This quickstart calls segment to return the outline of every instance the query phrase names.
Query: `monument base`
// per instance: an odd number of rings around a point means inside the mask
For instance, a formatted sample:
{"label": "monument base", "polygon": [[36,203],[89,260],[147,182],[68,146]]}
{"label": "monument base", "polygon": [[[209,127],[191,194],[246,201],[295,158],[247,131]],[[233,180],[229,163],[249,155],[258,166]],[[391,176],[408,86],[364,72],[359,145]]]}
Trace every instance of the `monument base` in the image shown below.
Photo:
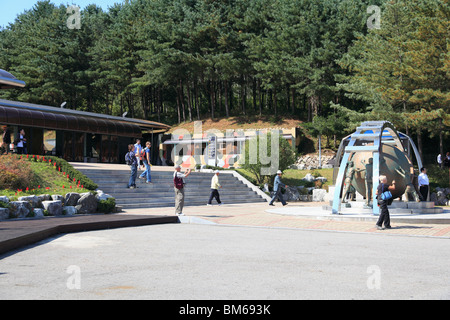
{"label": "monument base", "polygon": [[[434,202],[424,202],[402,201],[394,200],[392,204],[388,206],[390,214],[436,214],[443,213],[443,207],[435,207]],[[344,214],[349,213],[354,214],[365,214],[363,215],[371,214],[374,210],[371,208],[366,206],[365,201],[350,201],[349,203],[345,203],[340,206],[339,214]],[[332,212],[332,201],[330,201],[330,205],[322,206],[323,209]]]}

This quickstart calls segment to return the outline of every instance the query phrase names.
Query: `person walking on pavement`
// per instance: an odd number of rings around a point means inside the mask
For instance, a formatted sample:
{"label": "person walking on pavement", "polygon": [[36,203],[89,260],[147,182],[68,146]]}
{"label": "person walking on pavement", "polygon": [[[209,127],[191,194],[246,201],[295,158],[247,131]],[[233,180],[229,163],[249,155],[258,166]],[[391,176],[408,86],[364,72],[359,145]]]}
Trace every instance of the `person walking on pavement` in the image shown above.
{"label": "person walking on pavement", "polygon": [[[389,202],[392,201],[392,198],[385,200],[381,199],[381,195],[385,192],[395,190],[395,179],[390,187],[387,183],[387,178],[385,175],[381,175],[379,178],[380,183],[377,188],[377,198],[378,204],[380,208],[380,215],[376,225],[379,230],[382,230],[385,228],[389,229],[391,228],[390,221],[390,217],[388,207]],[[383,222],[385,227],[383,229]]]}
{"label": "person walking on pavement", "polygon": [[146,183],[152,183],[151,180],[151,160],[150,162],[151,154],[151,144],[148,140],[146,143],[146,148],[142,151],[144,151],[143,163],[144,163],[146,170],[138,177],[141,179],[146,179]]}
{"label": "person walking on pavement", "polygon": [[127,184],[127,188],[133,189],[137,188],[135,181],[136,180],[138,163],[136,158],[135,155],[134,149],[135,149],[133,144],[129,144],[131,145],[128,145],[128,152],[125,156],[125,159],[126,163],[130,168],[131,172],[128,185]]}
{"label": "person walking on pavement", "polygon": [[273,188],[274,194],[269,204],[269,205],[274,206],[273,202],[278,198],[282,203],[283,206],[287,205],[287,204],[284,199],[281,192],[282,190],[282,186],[283,184],[286,189],[288,186],[286,184],[281,181],[281,177],[282,173],[279,169],[277,172],[277,174],[274,180],[274,190]]}
{"label": "person walking on pavement", "polygon": [[216,170],[214,173],[214,175],[211,180],[211,192],[209,200],[207,205],[209,206],[212,205],[212,199],[215,198],[218,203],[219,207],[222,204],[220,199],[220,195],[219,194],[218,189],[223,187],[219,184],[219,179],[218,177],[220,172],[218,171],[220,170]]}
{"label": "person walking on pavement", "polygon": [[190,175],[191,171],[189,168],[184,174],[180,172],[181,168],[178,164],[176,167],[175,165],[174,180],[173,178],[174,183],[175,199],[175,213],[178,215],[183,215],[184,199],[185,195],[184,190],[184,186],[185,184],[184,179],[188,177]]}
{"label": "person walking on pavement", "polygon": [[422,198],[422,201],[427,201],[429,188],[429,181],[428,177],[426,173],[427,172],[426,168],[421,168],[421,172],[418,177],[418,179],[419,191]]}

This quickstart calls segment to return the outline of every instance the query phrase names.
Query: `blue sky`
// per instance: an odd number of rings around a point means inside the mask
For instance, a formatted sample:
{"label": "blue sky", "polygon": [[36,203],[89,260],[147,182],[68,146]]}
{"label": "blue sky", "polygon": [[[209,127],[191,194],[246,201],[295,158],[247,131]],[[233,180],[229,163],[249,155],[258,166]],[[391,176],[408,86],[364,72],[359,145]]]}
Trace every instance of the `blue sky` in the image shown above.
{"label": "blue sky", "polygon": [[[39,0],[0,0],[1,5],[0,14],[0,27],[4,27],[13,22],[18,14],[22,13],[26,10],[31,9]],[[83,10],[87,5],[91,4],[95,4],[101,7],[106,10],[115,3],[123,3],[123,0],[51,0],[51,2],[57,5],[63,4],[66,5],[70,5],[74,4],[79,6]]]}

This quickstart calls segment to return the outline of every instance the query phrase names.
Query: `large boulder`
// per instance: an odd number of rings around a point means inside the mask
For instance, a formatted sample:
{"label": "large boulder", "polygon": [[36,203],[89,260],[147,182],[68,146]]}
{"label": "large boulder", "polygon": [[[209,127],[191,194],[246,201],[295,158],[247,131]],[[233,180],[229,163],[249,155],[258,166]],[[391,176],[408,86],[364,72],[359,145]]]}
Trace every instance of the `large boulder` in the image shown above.
{"label": "large boulder", "polygon": [[9,209],[7,208],[1,208],[0,206],[0,220],[5,220],[9,218]]}
{"label": "large boulder", "polygon": [[63,214],[67,216],[72,216],[76,214],[77,214],[77,210],[75,206],[65,206],[63,209]]}
{"label": "large boulder", "polygon": [[299,201],[300,199],[300,194],[297,188],[295,187],[288,187],[284,195],[284,200],[287,201],[291,202],[292,201]]}
{"label": "large boulder", "polygon": [[9,213],[11,218],[24,218],[28,216],[31,212],[32,208],[31,204],[27,201],[13,201],[9,203]]}
{"label": "large boulder", "polygon": [[33,208],[39,208],[42,206],[41,201],[41,200],[38,196],[34,195],[29,195],[31,196],[23,196],[18,198],[19,201],[28,201],[32,207]]}
{"label": "large boulder", "polygon": [[65,198],[61,195],[51,195],[51,199],[54,201],[61,201],[62,204],[64,204],[64,202]]}
{"label": "large boulder", "polygon": [[0,202],[3,202],[7,204],[8,202],[9,204],[9,200],[10,201],[8,197],[4,196],[0,196]]}
{"label": "large boulder", "polygon": [[57,201],[46,201],[42,202],[44,209],[47,210],[49,215],[52,216],[61,216],[63,212],[62,207],[63,209],[62,202],[59,200],[55,200]]}
{"label": "large boulder", "polygon": [[96,197],[98,201],[107,200],[110,198],[114,198],[110,195],[105,193],[101,190],[97,190],[97,192]]}
{"label": "large boulder", "polygon": [[321,202],[325,201],[325,197],[327,193],[326,190],[322,189],[314,189],[312,195],[312,201],[315,202]]}
{"label": "large boulder", "polygon": [[67,193],[65,197],[65,206],[76,206],[78,201],[81,197],[79,193],[71,192],[72,193]]}
{"label": "large boulder", "polygon": [[79,214],[85,214],[94,213],[98,210],[97,209],[98,204],[97,199],[93,194],[89,193],[83,193],[78,201],[76,206],[75,207],[77,210]]}

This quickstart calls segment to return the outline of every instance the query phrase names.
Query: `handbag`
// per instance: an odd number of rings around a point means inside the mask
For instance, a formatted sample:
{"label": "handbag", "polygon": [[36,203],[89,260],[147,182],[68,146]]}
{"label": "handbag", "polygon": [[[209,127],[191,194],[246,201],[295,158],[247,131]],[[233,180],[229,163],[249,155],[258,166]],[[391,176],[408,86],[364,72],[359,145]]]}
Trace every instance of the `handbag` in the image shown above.
{"label": "handbag", "polygon": [[391,199],[392,199],[392,195],[390,191],[389,190],[384,192],[380,195],[381,200],[385,201]]}

